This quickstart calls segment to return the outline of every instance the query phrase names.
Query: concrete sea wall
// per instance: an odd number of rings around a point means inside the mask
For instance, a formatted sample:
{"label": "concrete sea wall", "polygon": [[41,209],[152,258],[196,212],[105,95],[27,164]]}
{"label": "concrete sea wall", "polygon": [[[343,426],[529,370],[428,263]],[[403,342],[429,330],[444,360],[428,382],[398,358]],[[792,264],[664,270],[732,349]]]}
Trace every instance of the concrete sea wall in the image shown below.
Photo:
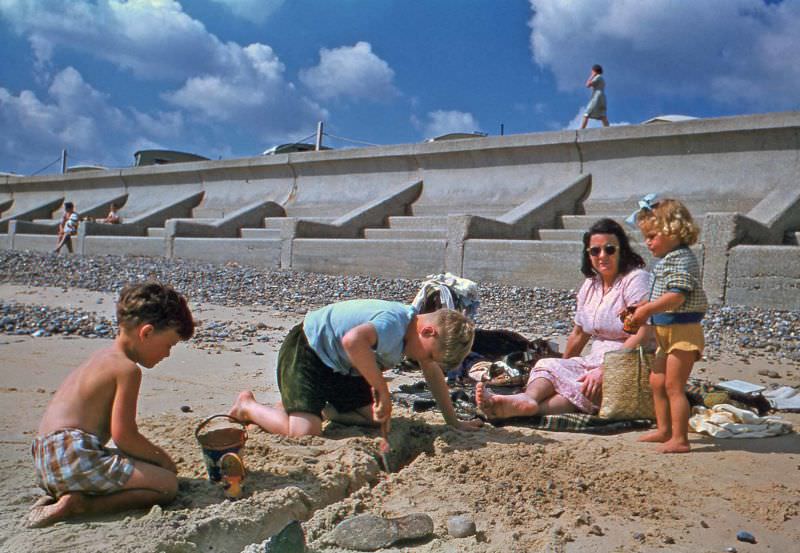
{"label": "concrete sea wall", "polygon": [[75,240],[77,253],[168,256],[336,273],[412,277],[448,270],[476,280],[494,280],[529,286],[572,288],[579,284],[580,233],[599,216],[623,218],[646,192],[681,198],[704,227],[700,251],[704,262],[704,284],[713,302],[800,308],[800,259],[796,233],[800,231],[800,111],[660,124],[490,137],[442,142],[276,155],[218,161],[206,161],[40,177],[0,177],[0,243],[5,248],[47,250],[54,246],[54,226],[63,201],[74,201],[79,212],[102,210],[113,199],[124,198],[123,225],[83,224]]}

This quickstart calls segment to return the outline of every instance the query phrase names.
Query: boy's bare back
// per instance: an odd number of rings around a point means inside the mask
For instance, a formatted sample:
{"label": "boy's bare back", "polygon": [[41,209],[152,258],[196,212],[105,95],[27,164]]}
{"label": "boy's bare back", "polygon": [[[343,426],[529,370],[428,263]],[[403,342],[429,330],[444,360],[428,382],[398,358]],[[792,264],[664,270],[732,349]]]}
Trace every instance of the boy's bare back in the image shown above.
{"label": "boy's bare back", "polygon": [[141,378],[141,369],[132,361],[115,344],[96,352],[70,374],[55,393],[44,414],[38,430],[38,435],[42,436],[66,428],[76,428],[95,435],[105,443],[111,436],[112,415],[115,405],[115,398],[132,394],[137,395]]}

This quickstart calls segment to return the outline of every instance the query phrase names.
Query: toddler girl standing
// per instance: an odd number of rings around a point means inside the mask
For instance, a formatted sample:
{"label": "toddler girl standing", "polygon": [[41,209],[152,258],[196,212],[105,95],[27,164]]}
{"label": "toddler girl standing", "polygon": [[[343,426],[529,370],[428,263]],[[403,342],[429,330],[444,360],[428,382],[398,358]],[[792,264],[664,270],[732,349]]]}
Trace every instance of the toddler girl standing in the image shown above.
{"label": "toddler girl standing", "polygon": [[654,257],[660,258],[653,271],[653,283],[649,300],[639,305],[631,317],[634,324],[645,324],[649,319],[654,328],[657,347],[650,383],[653,390],[657,429],[642,436],[639,441],[663,443],[658,450],[665,453],[684,453],[690,450],[688,439],[688,423],[690,408],[685,392],[685,387],[694,363],[701,357],[704,345],[701,321],[707,309],[707,300],[701,284],[699,263],[689,247],[697,241],[699,230],[685,206],[677,200],[666,199],[651,203],[639,202],[643,207],[636,213],[635,221],[643,234],[648,248]]}

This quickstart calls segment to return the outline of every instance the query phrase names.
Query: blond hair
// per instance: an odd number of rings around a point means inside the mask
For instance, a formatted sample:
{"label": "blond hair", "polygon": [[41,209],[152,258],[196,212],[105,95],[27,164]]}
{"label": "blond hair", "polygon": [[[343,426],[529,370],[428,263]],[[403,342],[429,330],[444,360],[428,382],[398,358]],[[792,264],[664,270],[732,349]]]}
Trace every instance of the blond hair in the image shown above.
{"label": "blond hair", "polygon": [[643,232],[656,232],[662,235],[676,237],[683,245],[692,245],[696,243],[699,235],[699,229],[688,210],[680,201],[673,199],[664,199],[655,203],[651,209],[641,209],[636,216],[636,223]]}
{"label": "blond hair", "polygon": [[475,324],[459,311],[444,308],[431,313],[432,321],[439,329],[437,344],[441,357],[443,368],[453,368],[459,365],[471,350],[474,339],[475,329]]}

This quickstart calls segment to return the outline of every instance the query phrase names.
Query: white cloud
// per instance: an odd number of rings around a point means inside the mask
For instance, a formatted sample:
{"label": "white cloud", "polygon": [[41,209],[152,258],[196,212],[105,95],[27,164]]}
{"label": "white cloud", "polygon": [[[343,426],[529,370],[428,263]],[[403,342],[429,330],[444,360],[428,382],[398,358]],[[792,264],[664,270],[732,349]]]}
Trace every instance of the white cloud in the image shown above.
{"label": "white cloud", "polygon": [[800,57],[800,2],[767,4],[762,0],[705,0],[701,2],[675,2],[671,0],[652,0],[645,2],[630,0],[589,0],[566,2],[559,0],[530,0],[534,14],[531,19],[531,45],[535,62],[553,72],[560,90],[573,90],[581,88],[593,62],[604,66],[609,84],[618,98],[625,94],[655,97],[700,97],[729,106],[741,105],[742,111],[768,106],[772,109],[792,109],[800,100],[800,65],[793,62]]}
{"label": "white cloud", "polygon": [[[107,61],[138,78],[167,82],[169,88],[161,92],[161,98],[176,108],[186,111],[194,125],[204,127],[206,134],[223,134],[212,125],[227,124],[253,141],[253,150],[258,151],[266,143],[283,140],[307,132],[328,115],[326,110],[297,91],[293,83],[286,79],[284,65],[270,46],[258,43],[243,46],[233,42],[223,42],[207,31],[203,24],[189,16],[176,0],[69,0],[0,0],[0,15],[9,21],[15,30],[30,41],[40,68],[49,68],[55,49],[67,49]],[[264,3],[260,2],[237,3],[236,10],[261,6],[263,13],[280,2]]]}
{"label": "white cloud", "polygon": [[257,23],[262,23],[278,9],[283,5],[285,0],[212,0],[212,1],[226,6],[235,15],[241,18]]}
{"label": "white cloud", "polygon": [[131,144],[145,142],[156,144],[158,139],[179,135],[183,124],[180,114],[166,112],[152,116],[135,113],[126,113],[110,104],[108,97],[88,84],[76,69],[68,66],[53,77],[45,98],[40,99],[31,90],[23,90],[17,95],[4,88],[0,88],[0,127],[15,131],[4,133],[0,143],[0,157],[13,166],[31,172],[37,170],[59,155],[62,148],[67,148],[70,164],[95,163],[111,166],[129,165],[132,160]]}
{"label": "white cloud", "polygon": [[[426,137],[434,137],[445,134],[455,132],[476,132],[480,131],[480,125],[471,113],[452,110],[450,111],[439,110],[427,113],[427,118],[423,125],[424,133]],[[420,124],[417,120],[416,124]]]}
{"label": "white cloud", "polygon": [[359,98],[377,101],[382,101],[390,99],[399,93],[393,85],[394,73],[388,63],[373,53],[370,43],[361,41],[351,47],[347,46],[333,49],[320,48],[320,61],[318,65],[300,72],[300,79],[319,99],[330,99],[340,97]]}

